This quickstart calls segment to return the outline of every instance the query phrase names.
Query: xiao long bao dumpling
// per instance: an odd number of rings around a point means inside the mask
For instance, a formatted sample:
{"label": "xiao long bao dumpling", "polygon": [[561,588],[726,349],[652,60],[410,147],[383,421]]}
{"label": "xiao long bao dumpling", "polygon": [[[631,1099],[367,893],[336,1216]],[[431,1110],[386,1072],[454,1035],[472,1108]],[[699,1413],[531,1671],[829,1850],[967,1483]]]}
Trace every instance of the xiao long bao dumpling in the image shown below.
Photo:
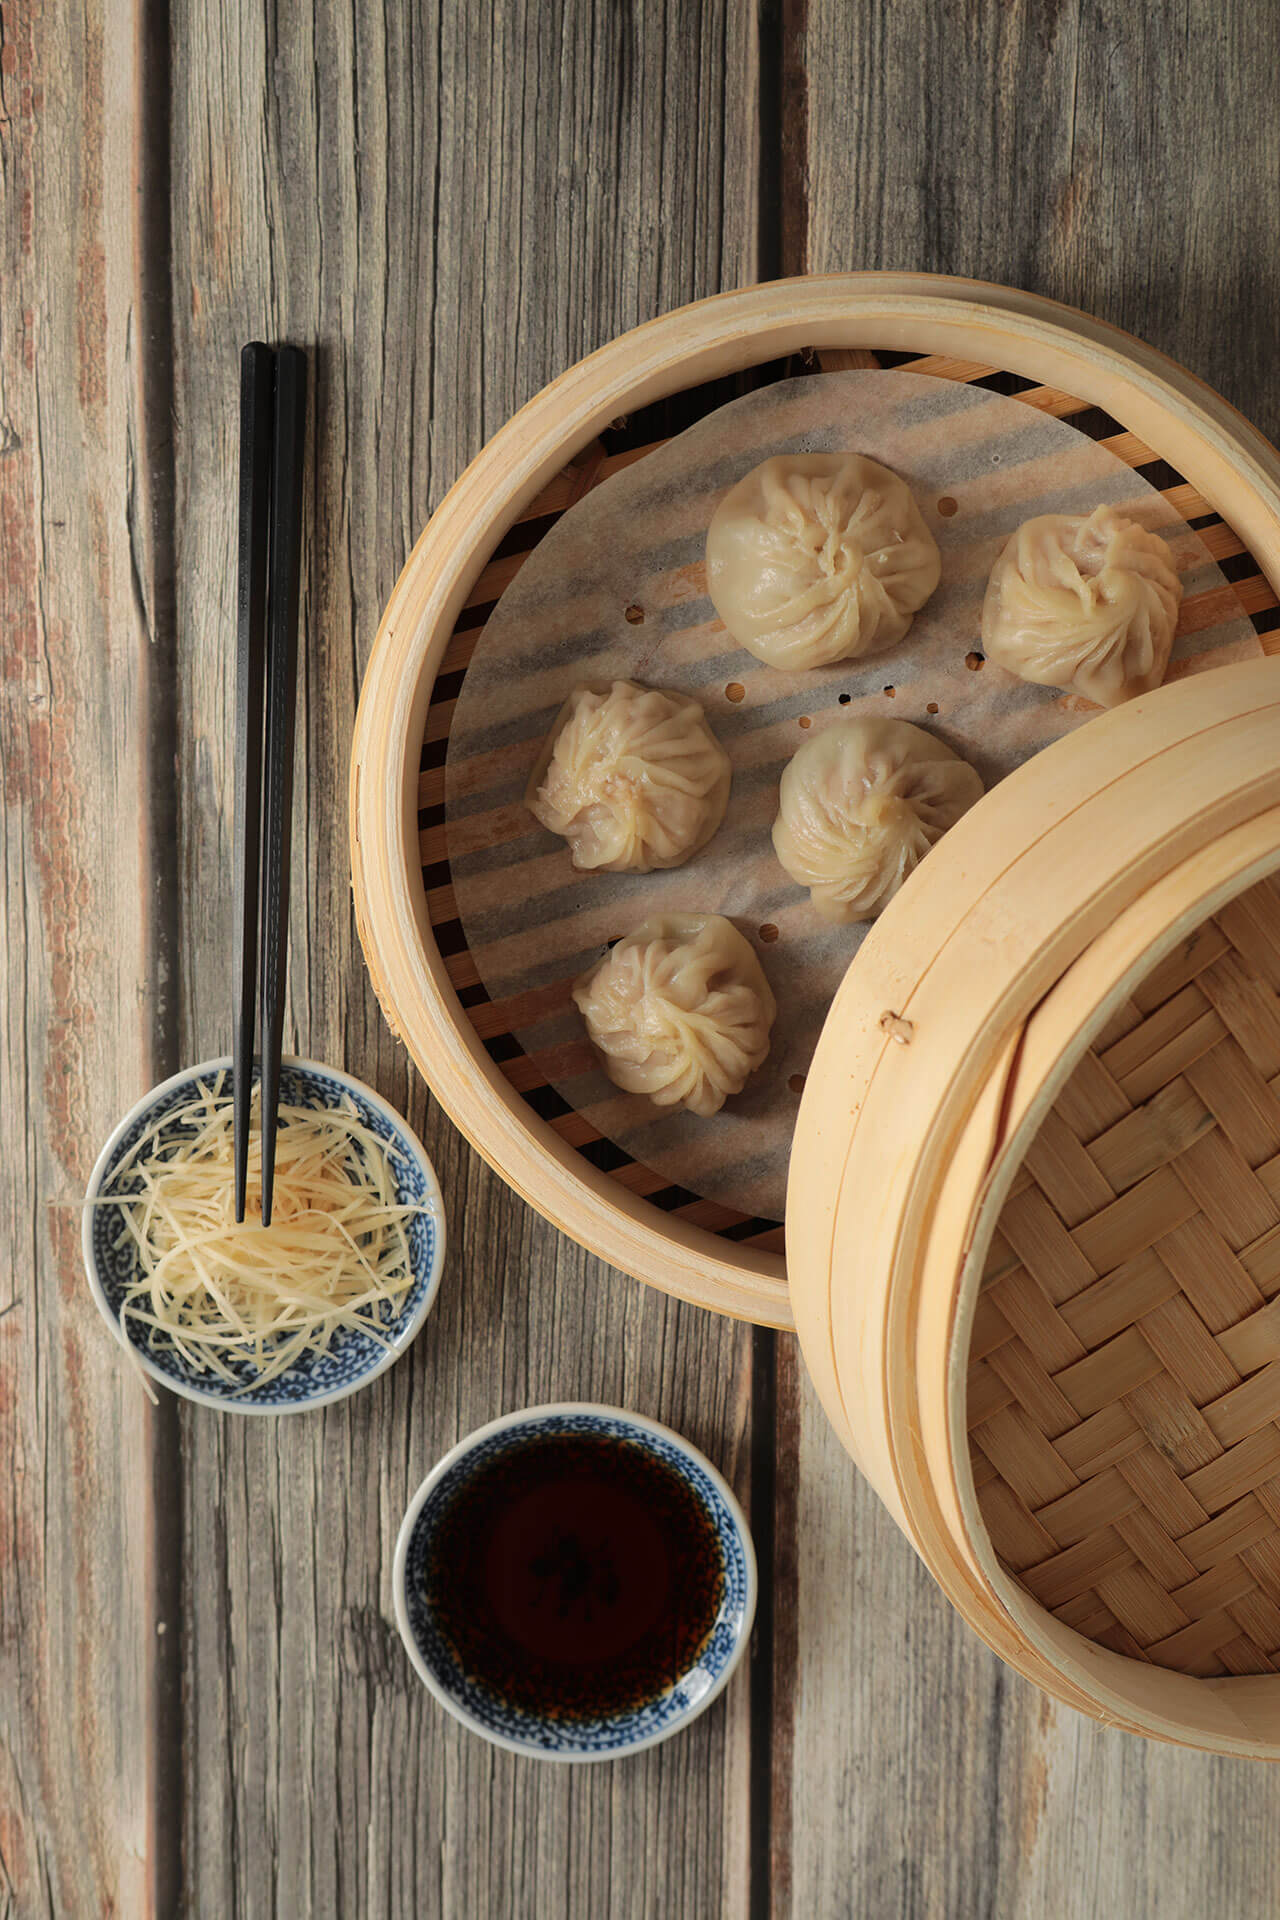
{"label": "xiao long bao dumpling", "polygon": [[706,552],[709,593],[718,615],[735,639],[769,666],[789,670],[808,669],[880,651],[904,639],[914,614],[937,588],[941,555],[905,482],[887,468],[857,454],[808,454],[771,457],[746,475],[719,504],[709,527]]}
{"label": "xiao long bao dumpling", "polygon": [[801,746],[784,771],[780,786],[780,812],[772,830],[776,854],[791,878],[810,889],[813,904],[823,919],[842,924],[871,918],[886,905],[933,844],[983,795],[983,784],[977,772],[935,737],[907,722],[856,718],[830,727]]}
{"label": "xiao long bao dumpling", "polygon": [[696,699],[618,680],[609,685],[580,685],[571,693],[549,735],[526,789],[525,804],[540,823],[567,840],[575,868],[641,873],[678,866],[713,837],[725,814],[730,790],[730,763]]}
{"label": "xiao long bao dumpling", "polygon": [[754,950],[728,919],[712,914],[673,914],[650,917],[574,985],[573,996],[609,1079],[624,1090],[645,1095],[659,1107],[681,1105],[701,1117],[713,1116],[765,1060],[777,1006]]}
{"label": "xiao long bao dumpling", "polygon": [[1005,546],[990,575],[982,617],[983,648],[988,658],[1029,682],[1073,690],[1101,706],[1112,706],[1161,684],[1169,660],[1181,598],[1181,585],[1163,539],[1105,505],[1088,515],[1044,515],[1026,521]]}

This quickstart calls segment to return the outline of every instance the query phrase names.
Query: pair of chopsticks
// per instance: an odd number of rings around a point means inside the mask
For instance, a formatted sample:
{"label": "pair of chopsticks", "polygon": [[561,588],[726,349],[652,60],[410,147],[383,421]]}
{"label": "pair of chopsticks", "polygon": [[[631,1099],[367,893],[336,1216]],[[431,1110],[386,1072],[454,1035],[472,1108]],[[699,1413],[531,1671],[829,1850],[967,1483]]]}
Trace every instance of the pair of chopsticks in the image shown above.
{"label": "pair of chopsticks", "polygon": [[237,1223],[245,1214],[250,1111],[259,977],[261,1017],[261,1215],[264,1226],[271,1223],[287,958],[306,382],[306,360],[300,349],[251,343],[242,349],[240,368],[240,457],[236,741],[235,932],[238,966],[233,1064],[234,1196]]}

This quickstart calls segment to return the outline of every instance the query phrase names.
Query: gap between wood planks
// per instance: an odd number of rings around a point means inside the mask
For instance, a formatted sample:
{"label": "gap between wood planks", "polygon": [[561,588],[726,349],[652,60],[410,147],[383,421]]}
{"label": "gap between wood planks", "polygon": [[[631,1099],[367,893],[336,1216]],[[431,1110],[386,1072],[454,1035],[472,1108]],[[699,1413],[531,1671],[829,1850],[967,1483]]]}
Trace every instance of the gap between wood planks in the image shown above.
{"label": "gap between wood planks", "polygon": [[[147,964],[152,993],[151,1067],[156,1082],[179,1070],[180,944],[179,908],[178,787],[175,743],[179,738],[173,450],[174,340],[170,270],[171,253],[170,170],[171,27],[167,0],[139,0],[137,11],[135,218],[133,237],[136,303],[133,329],[141,444],[132,449],[128,514],[135,589],[148,639],[145,724],[147,731],[146,839],[151,896],[143,905],[149,935]],[[177,1398],[163,1393],[150,1413],[150,1601],[154,1630],[148,1857],[151,1910],[157,1916],[176,1914],[183,1904],[184,1748],[183,1682],[185,1579],[182,1431]]]}
{"label": "gap between wood planks", "polygon": [[[165,986],[156,996],[152,1051],[156,1079],[178,1069],[182,995],[176,773],[178,654],[174,588],[176,538],[172,425],[175,410],[174,325],[170,261],[173,145],[170,119],[173,48],[166,0],[137,0],[137,193],[135,205],[136,351],[142,442],[135,448],[130,506],[137,592],[150,644],[146,721],[150,746],[147,809],[152,897],[148,900],[151,979]],[[149,1856],[151,1911],[159,1916],[179,1911],[191,1890],[184,1885],[184,1618],[186,1610],[181,1415],[167,1395],[153,1414],[150,1474],[152,1533],[149,1604],[160,1631],[155,1636]],[[776,1346],[772,1333],[757,1329],[753,1335],[752,1378],[754,1404],[751,1516],[763,1574],[751,1678],[750,1829],[751,1913],[773,1913],[772,1850],[774,1656],[772,1559],[774,1542]],[[760,164],[763,204],[758,276],[766,280],[798,270],[803,261],[785,256],[781,243],[783,213],[799,235],[806,216],[795,146],[786,177],[778,172],[781,92],[769,82],[760,120],[767,145]],[[759,19],[759,73],[772,76],[785,31],[781,9],[764,4]]]}
{"label": "gap between wood planks", "polygon": [[[778,1572],[795,1581],[796,1448],[799,1435],[794,1392],[782,1395],[787,1433],[779,1416],[779,1335],[759,1326],[752,1333],[750,1520],[761,1573],[749,1687],[749,1920],[766,1920],[791,1908],[791,1736],[774,1742],[776,1725],[792,1731],[798,1649],[790,1632],[779,1633],[776,1594]],[[757,276],[763,282],[804,272],[807,226],[807,95],[804,69],[806,0],[760,0],[758,15],[758,177]],[[788,1336],[784,1382],[797,1364],[793,1336]],[[779,1471],[779,1442],[785,1447],[785,1470]],[[783,1622],[795,1614],[793,1594]]]}

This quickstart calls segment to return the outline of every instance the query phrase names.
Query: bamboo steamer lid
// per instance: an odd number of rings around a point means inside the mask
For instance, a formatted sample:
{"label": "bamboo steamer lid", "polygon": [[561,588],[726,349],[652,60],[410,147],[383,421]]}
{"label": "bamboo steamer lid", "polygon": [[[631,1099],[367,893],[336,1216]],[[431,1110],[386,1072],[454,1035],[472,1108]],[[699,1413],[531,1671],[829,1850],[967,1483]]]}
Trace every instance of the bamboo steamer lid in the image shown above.
{"label": "bamboo steamer lid", "polygon": [[[1129,703],[1046,750],[996,788],[956,826],[874,927],[832,1006],[801,1106],[787,1202],[792,1302],[806,1360],[836,1429],[944,1590],[988,1642],[1020,1671],[1073,1704],[1131,1729],[1218,1750],[1280,1757],[1280,1682],[1268,1649],[1250,1643],[1260,1672],[1237,1678],[1196,1639],[1199,1617],[1223,1618],[1252,1592],[1255,1616],[1277,1603],[1247,1561],[1280,1536],[1272,1487],[1280,1460],[1280,1308],[1270,1321],[1256,1288],[1236,1302],[1237,1354],[1253,1382],[1229,1412],[1224,1444],[1193,1402],[1185,1419],[1204,1427],[1205,1461],[1192,1467],[1169,1407],[1136,1394],[1158,1371],[1149,1321],[1175,1297],[1207,1346],[1231,1350],[1231,1308],[1216,1303],[1207,1327],[1189,1305],[1206,1291],[1196,1260],[1184,1290],[1160,1255],[1164,1234],[1200,1220],[1205,1245],[1232,1256],[1271,1228],[1243,1212],[1233,1233],[1224,1175],[1280,1186],[1280,1158],[1251,1168],[1234,1143],[1229,1110],[1207,1207],[1178,1158],[1207,1132],[1169,1126],[1175,1071],[1157,1092],[1166,1151],[1142,1160],[1143,1101],[1122,1101],[1134,1164],[1117,1165],[1114,1117],[1101,1155],[1075,1142],[1099,1189],[1081,1196],[1074,1226],[1023,1223],[1016,1255],[999,1233],[1029,1145],[1054,1118],[1069,1076],[1133,990],[1165,963],[1162,1038],[1177,1060],[1200,1058],[1206,1001],[1177,984],[1206,959],[1237,989],[1223,1032],[1235,1056],[1280,1041],[1280,895],[1267,877],[1280,868],[1280,660],[1227,668]],[[1009,1506],[1006,1546],[1038,1527],[1049,1593],[1070,1593],[1074,1564],[1085,1563],[1084,1622],[1099,1633],[1089,1554],[1110,1553],[1101,1581],[1132,1567],[1151,1610],[1162,1597],[1173,1625],[1152,1652],[1117,1633],[1101,1646],[1032,1598],[984,1521],[974,1461]],[[984,1310],[984,1270],[1006,1289],[1000,1299],[1030,1338],[1005,1337],[1014,1388],[994,1376],[992,1452],[969,1452],[969,1339]],[[1036,1315],[1087,1297],[1096,1321],[1100,1294],[1113,1296],[1096,1350],[1062,1357],[1055,1376],[1036,1357]],[[1191,1510],[1180,1543],[1163,1527],[1166,1561],[1142,1538],[1165,1513],[1170,1481]],[[1255,1131],[1280,1088],[1280,1053],[1261,1059]],[[1053,1397],[1052,1442],[1026,1415]],[[1243,902],[1233,951],[1222,909]],[[1035,1515],[1039,1452],[1052,1461]],[[1136,1376],[1113,1341],[1140,1348]],[[1220,1627],[1229,1651],[1240,1632]]]}

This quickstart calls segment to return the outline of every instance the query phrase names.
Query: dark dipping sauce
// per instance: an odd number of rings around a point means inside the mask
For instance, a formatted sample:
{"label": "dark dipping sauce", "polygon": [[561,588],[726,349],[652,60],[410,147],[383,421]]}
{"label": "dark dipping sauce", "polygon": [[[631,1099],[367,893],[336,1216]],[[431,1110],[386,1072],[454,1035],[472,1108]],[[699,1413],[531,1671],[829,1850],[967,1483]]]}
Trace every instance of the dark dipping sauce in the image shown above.
{"label": "dark dipping sauce", "polygon": [[659,1697],[690,1670],[716,1622],[725,1587],[723,1561],[713,1520],[685,1479],[632,1441],[604,1436],[550,1434],[517,1445],[481,1466],[457,1491],[438,1523],[425,1565],[431,1613],[468,1677],[508,1706],[550,1720],[609,1718]]}

